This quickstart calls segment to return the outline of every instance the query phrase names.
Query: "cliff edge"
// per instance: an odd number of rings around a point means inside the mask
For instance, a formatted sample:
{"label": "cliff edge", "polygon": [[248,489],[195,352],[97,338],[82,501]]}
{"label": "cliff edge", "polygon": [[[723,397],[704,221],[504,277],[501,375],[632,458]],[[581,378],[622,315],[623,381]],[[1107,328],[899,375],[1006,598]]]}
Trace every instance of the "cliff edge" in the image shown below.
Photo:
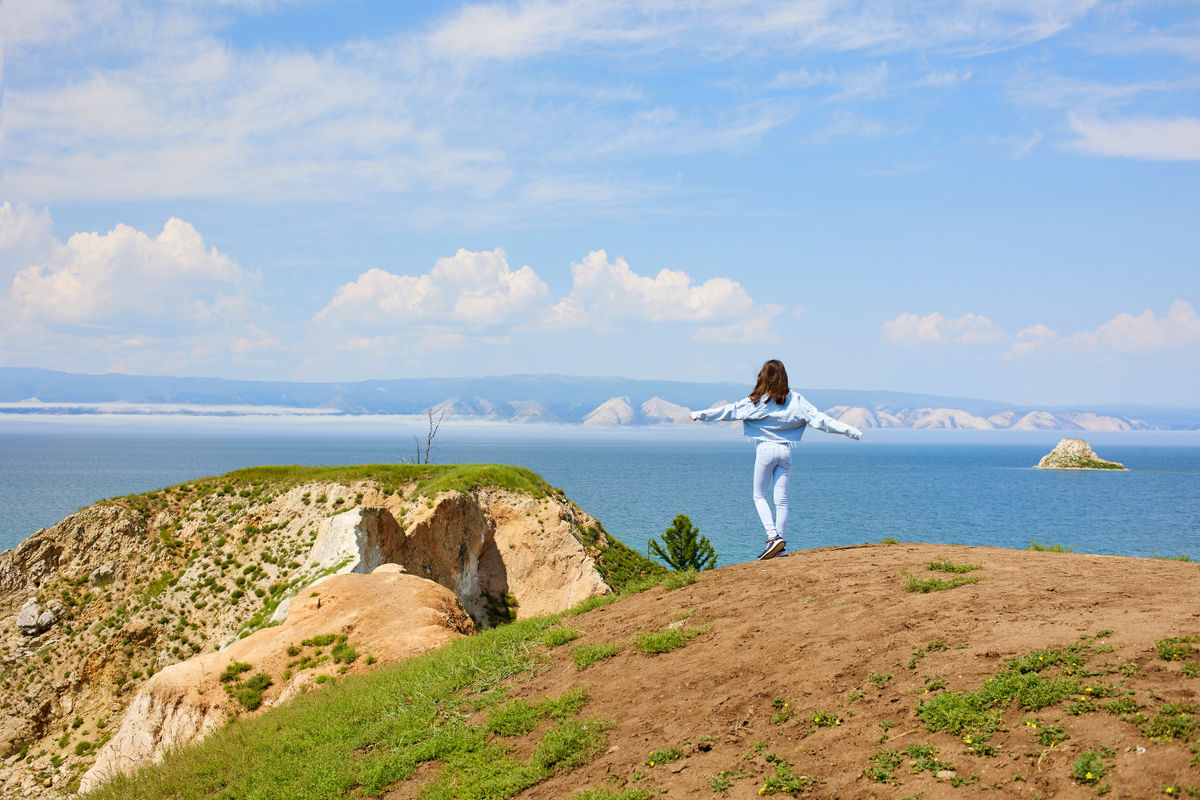
{"label": "cliff edge", "polygon": [[[191,741],[232,716],[256,713],[257,704],[238,700],[258,690],[263,708],[317,684],[405,657],[473,629],[563,610],[647,570],[660,569],[606,534],[601,524],[529,470],[493,465],[368,465],[349,467],[261,467],[97,503],[0,554],[0,765],[0,797],[60,797],[75,791],[92,767],[91,786],[101,777],[158,758],[170,744]],[[329,600],[330,585],[340,594],[365,598],[356,617]],[[298,638],[287,633],[294,609],[301,609],[315,632]],[[413,607],[407,617],[391,608],[397,596],[407,594]],[[217,680],[228,666],[243,663],[253,668]],[[206,679],[175,681],[198,670]]]}

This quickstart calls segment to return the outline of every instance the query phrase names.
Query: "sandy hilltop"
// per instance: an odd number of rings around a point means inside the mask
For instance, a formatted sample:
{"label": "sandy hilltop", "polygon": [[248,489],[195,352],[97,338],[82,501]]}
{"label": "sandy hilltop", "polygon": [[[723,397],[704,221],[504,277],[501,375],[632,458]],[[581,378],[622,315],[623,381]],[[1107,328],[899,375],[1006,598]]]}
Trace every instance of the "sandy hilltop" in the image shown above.
{"label": "sandy hilltop", "polygon": [[82,788],[101,798],[336,797],[447,797],[600,798],[804,796],[826,798],[958,797],[983,791],[1003,797],[1186,796],[1200,787],[1200,566],[1179,561],[893,542],[813,550],[698,574],[668,574],[606,534],[600,524],[531,472],[507,467],[374,466],[339,468],[258,468],[96,504],[0,555],[0,797],[57,798]]}

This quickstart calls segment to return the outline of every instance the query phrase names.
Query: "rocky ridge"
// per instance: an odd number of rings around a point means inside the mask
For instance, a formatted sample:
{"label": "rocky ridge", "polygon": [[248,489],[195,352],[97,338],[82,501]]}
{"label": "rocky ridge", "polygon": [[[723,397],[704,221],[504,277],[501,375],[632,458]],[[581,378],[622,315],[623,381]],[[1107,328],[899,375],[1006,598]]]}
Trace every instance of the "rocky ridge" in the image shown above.
{"label": "rocky ridge", "polygon": [[1085,440],[1074,438],[1063,438],[1055,447],[1052,452],[1043,457],[1036,466],[1037,469],[1070,470],[1122,470],[1126,469],[1122,463],[1101,459]]}
{"label": "rocky ridge", "polygon": [[[121,720],[134,701],[160,705],[170,691],[142,692],[171,684],[169,670],[203,654],[219,672],[248,643],[276,667],[265,702],[274,702],[303,676],[305,686],[320,676],[369,669],[368,660],[383,664],[395,654],[368,636],[367,628],[327,618],[321,624],[364,657],[341,665],[330,658],[301,677],[296,665],[279,667],[278,648],[300,644],[280,639],[294,606],[324,577],[367,579],[383,564],[397,564],[406,582],[418,581],[452,598],[456,607],[439,613],[479,625],[561,610],[608,588],[604,576],[638,567],[639,557],[608,536],[594,519],[527,470],[486,466],[430,467],[384,465],[352,468],[258,468],[93,505],[0,555],[0,759],[0,796],[56,797],[74,790],[102,748],[112,749],[123,735]],[[157,728],[185,730],[182,740],[241,710],[218,690],[217,702],[191,706],[169,718],[160,714]],[[153,737],[145,752],[160,753],[162,742]]]}

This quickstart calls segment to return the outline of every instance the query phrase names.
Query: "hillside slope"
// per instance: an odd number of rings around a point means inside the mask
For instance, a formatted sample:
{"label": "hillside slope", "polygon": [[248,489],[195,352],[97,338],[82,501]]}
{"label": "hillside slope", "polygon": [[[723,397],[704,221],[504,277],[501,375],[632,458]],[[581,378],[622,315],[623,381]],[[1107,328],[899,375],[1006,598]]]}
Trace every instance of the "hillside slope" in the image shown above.
{"label": "hillside slope", "polygon": [[[820,798],[1117,797],[1187,796],[1200,790],[1200,608],[1200,565],[1170,561],[941,545],[883,544],[799,552],[773,561],[724,567],[671,590],[658,586],[576,615],[529,620],[463,639],[413,662],[308,695],[297,706],[234,725],[153,770],[107,788],[97,797],[200,798],[233,796],[288,797],[289,786],[307,786],[307,797],[465,798],[470,797],[568,798],[751,797],[775,794]],[[923,594],[930,579],[979,581]],[[289,756],[302,740],[310,750]]]}
{"label": "hillside slope", "polygon": [[[309,647],[301,664],[281,655],[304,644],[279,639],[288,608],[302,591],[301,605],[331,589],[312,591],[317,581],[343,572],[365,581],[380,565],[391,564],[450,599],[414,587],[434,616],[445,621],[470,613],[477,627],[560,611],[656,567],[607,535],[598,522],[531,471],[496,465],[366,465],[341,467],[259,467],[95,504],[0,554],[0,759],[0,796],[57,796],[75,788],[95,761],[101,774],[130,767],[201,735],[234,714],[277,702],[331,676],[365,671],[445,641],[437,637],[402,647],[379,636],[404,637],[382,596],[343,613],[327,602],[316,625],[339,638],[345,654],[361,647],[362,659]],[[245,644],[268,687],[252,700],[236,702],[201,680],[160,681],[183,663],[200,660],[200,674],[233,664],[234,643]],[[252,676],[235,676],[214,687],[243,689]],[[469,620],[434,624],[464,632],[474,626]]]}

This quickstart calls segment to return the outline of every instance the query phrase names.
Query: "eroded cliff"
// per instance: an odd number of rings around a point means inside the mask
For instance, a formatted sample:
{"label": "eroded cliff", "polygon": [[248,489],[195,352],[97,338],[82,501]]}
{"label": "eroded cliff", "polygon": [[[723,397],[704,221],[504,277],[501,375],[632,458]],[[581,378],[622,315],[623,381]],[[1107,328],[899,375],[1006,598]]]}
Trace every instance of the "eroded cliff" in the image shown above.
{"label": "eroded cliff", "polygon": [[[278,637],[289,627],[254,634],[290,618],[311,594],[313,584],[327,576],[347,574],[366,580],[383,564],[399,565],[382,573],[406,583],[440,587],[481,626],[564,609],[591,595],[610,591],[603,576],[636,565],[637,558],[576,505],[528,471],[495,467],[422,467],[403,465],[344,468],[260,468],[105,502],[83,510],[0,555],[0,777],[3,796],[53,796],[74,790],[105,744],[107,753],[96,774],[157,755],[166,740],[184,741],[244,708],[216,690],[213,703],[176,703],[171,693],[190,658],[207,676],[237,662],[241,648],[299,647]],[[337,635],[364,656],[347,665],[328,661],[304,678],[298,657],[272,678],[267,703],[323,674],[365,669],[393,658],[362,624],[349,625],[334,615],[314,617],[322,635]],[[129,731],[121,723],[135,697],[156,733]],[[409,635],[390,625],[384,638],[397,641]]]}

